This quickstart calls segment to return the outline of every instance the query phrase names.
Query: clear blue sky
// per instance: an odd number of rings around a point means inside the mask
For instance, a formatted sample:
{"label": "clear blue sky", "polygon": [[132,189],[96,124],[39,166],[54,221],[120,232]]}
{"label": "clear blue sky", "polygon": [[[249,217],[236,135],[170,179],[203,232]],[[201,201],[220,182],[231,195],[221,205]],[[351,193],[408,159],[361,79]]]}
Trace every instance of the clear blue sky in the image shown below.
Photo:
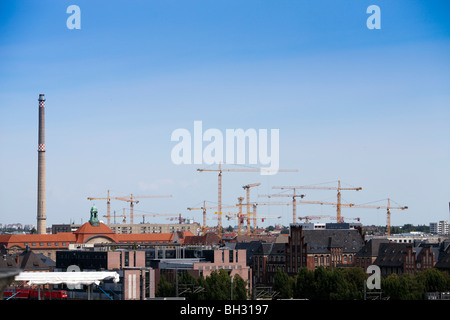
{"label": "clear blue sky", "polygon": [[[173,199],[143,199],[135,208],[146,212],[178,213],[201,220],[201,214],[186,212],[187,207],[199,205],[204,199],[214,206],[217,201],[217,173],[197,173],[201,165],[173,165],[170,156],[175,143],[170,141],[171,132],[179,127],[193,131],[193,121],[202,120],[204,128],[280,129],[280,167],[299,169],[299,173],[282,173],[269,177],[251,173],[223,173],[223,204],[234,204],[244,194],[243,185],[258,182],[263,184],[252,192],[253,199],[263,200],[256,195],[274,193],[273,185],[304,185],[340,180],[346,185],[362,186],[361,192],[344,191],[343,200],[359,204],[389,198],[410,209],[392,215],[392,225],[424,224],[449,218],[450,182],[450,7],[449,1],[321,0],[310,1],[278,0],[93,1],[0,1],[0,180],[0,223],[36,223],[38,94],[46,94],[47,224],[87,221],[92,203],[85,199],[90,196],[104,196],[109,188],[118,196],[128,193],[145,195],[172,194]],[[360,217],[364,224],[385,225],[385,210],[343,209],[343,217]],[[290,207],[267,206],[257,209],[263,215],[283,215],[282,220],[267,220],[264,225],[276,223],[289,224],[292,218]],[[81,30],[68,30],[66,8],[74,3],[81,8]],[[366,8],[374,3],[381,8],[381,30],[368,30]],[[310,214],[335,215],[335,207],[303,205],[298,208],[298,216]],[[308,200],[336,200],[335,191],[305,191]],[[121,214],[125,203],[113,200],[112,209]],[[106,201],[95,201],[101,215],[106,214]]]}

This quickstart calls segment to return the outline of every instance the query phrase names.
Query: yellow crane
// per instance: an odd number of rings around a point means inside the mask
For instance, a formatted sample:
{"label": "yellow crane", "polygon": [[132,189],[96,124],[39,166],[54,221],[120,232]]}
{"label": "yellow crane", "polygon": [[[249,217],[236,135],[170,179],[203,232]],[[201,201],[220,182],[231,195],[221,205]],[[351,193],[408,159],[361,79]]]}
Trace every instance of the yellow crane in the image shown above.
{"label": "yellow crane", "polygon": [[[256,210],[256,206],[257,205],[253,204],[253,212],[251,212],[247,214],[236,213],[230,212],[226,214],[226,218],[230,221],[233,217],[238,219],[238,235],[241,235],[241,226],[243,223],[243,217],[246,216],[250,217],[251,220],[255,220],[260,219],[263,223],[265,219],[280,219],[281,217],[282,216],[269,215],[261,216],[257,216],[257,218],[255,214]],[[248,229],[246,234],[250,234],[250,230]],[[254,227],[254,234],[256,231],[256,227]],[[253,216],[253,217],[250,216],[254,215]],[[248,225],[250,225],[249,222]]]}
{"label": "yellow crane", "polygon": [[[114,215],[104,215],[104,217],[107,217],[108,225],[110,224],[110,218],[112,217],[116,218],[117,217],[121,217],[123,218],[122,223],[126,223],[125,207],[124,209],[123,207],[123,215],[119,216],[117,216],[116,217],[115,212],[114,210]],[[115,224],[115,221],[114,222]]]}
{"label": "yellow crane", "polygon": [[297,197],[303,198],[306,196],[303,194],[296,194],[296,189],[294,188],[292,188],[293,192],[293,194],[282,194],[264,195],[257,195],[260,197],[269,197],[267,198],[276,197],[292,197],[293,213],[293,223],[296,223],[297,217],[297,212],[296,214],[297,209],[297,205],[296,200]]}
{"label": "yellow crane", "polygon": [[145,214],[135,214],[135,216],[142,216],[142,223],[145,223],[145,217],[149,216],[150,217],[168,216],[178,216],[181,214],[179,213],[147,213]]}
{"label": "yellow crane", "polygon": [[[308,223],[310,219],[329,219],[333,220],[338,218],[335,215],[334,217],[332,216],[322,215],[324,216],[310,216],[300,217],[297,219],[302,220],[306,220],[306,223]],[[360,218],[350,218],[348,219],[353,220],[360,221]]]}
{"label": "yellow crane", "polygon": [[[247,234],[251,233],[250,232],[250,188],[255,187],[261,185],[261,183],[255,183],[253,184],[244,185],[242,189],[246,190],[247,200]],[[253,222],[254,230],[256,230],[257,221],[256,220],[256,210],[253,210]]]}
{"label": "yellow crane", "polygon": [[331,190],[337,190],[337,221],[338,223],[342,222],[341,215],[341,191],[348,190],[352,190],[357,191],[362,190],[362,187],[341,187],[341,183],[339,179],[338,182],[338,186],[336,187],[331,187],[315,185],[297,186],[276,186],[272,188],[277,189],[310,189]]}
{"label": "yellow crane", "polygon": [[[284,205],[288,206],[292,205],[293,207],[293,215],[294,215],[296,211],[295,207],[299,204],[310,204],[331,205],[336,206],[339,204],[338,203],[323,201],[308,201],[302,200],[298,202],[297,201],[287,202],[258,202],[255,204],[260,205]],[[352,207],[355,205],[351,203],[350,204],[342,203],[341,203],[340,206]],[[272,195],[259,195],[262,197],[270,197],[274,195]],[[341,220],[340,218],[339,222],[343,222]],[[296,222],[297,221],[293,222],[296,223]]]}
{"label": "yellow crane", "polygon": [[353,208],[368,208],[383,209],[387,209],[387,235],[390,236],[390,235],[391,229],[390,231],[391,225],[391,214],[390,210],[393,209],[405,210],[408,209],[408,206],[406,206],[392,207],[390,203],[391,199],[389,198],[387,198],[387,206],[369,205],[354,205]]}
{"label": "yellow crane", "polygon": [[[190,211],[195,210],[202,210],[203,214],[203,220],[202,231],[202,235],[205,235],[206,229],[206,211],[210,209],[217,209],[220,207],[218,206],[211,206],[207,207],[206,205],[206,201],[203,201],[203,206],[199,208],[191,207],[189,207],[186,209]],[[222,216],[221,211],[224,208],[234,208],[237,206],[221,206],[219,211],[220,213],[219,215],[218,213],[218,219],[221,219]],[[219,237],[221,237],[221,233],[219,231]]]}
{"label": "yellow crane", "polygon": [[129,195],[131,196],[121,197],[114,197],[114,199],[123,201],[130,202],[130,223],[133,224],[134,222],[134,206],[135,202],[136,204],[140,202],[139,201],[133,199],[146,198],[165,198],[172,197],[172,195],[149,195],[139,196],[135,196],[132,194]]}
{"label": "yellow crane", "polygon": [[[218,169],[197,169],[198,172],[218,172],[218,211],[221,212],[222,210],[222,173],[225,172],[255,172],[270,171],[269,169],[259,168],[258,170],[257,168],[251,169],[238,169],[240,168],[232,169],[223,169],[220,162],[219,162]],[[222,231],[222,226],[221,215],[219,215],[218,224],[218,232],[220,238]],[[285,169],[278,169],[277,172],[298,172],[298,170],[294,169],[293,170]]]}

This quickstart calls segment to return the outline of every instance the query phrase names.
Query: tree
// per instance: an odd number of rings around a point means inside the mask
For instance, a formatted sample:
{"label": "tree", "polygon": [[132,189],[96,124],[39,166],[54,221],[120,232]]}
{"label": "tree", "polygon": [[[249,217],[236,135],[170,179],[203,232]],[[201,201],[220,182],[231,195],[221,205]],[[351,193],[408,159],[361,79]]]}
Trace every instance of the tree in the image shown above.
{"label": "tree", "polygon": [[418,280],[424,287],[425,292],[440,292],[449,290],[448,283],[448,275],[436,269],[432,268],[419,273],[417,275]]}
{"label": "tree", "polygon": [[305,267],[301,267],[299,271],[295,278],[294,286],[293,291],[293,297],[299,299],[310,299],[314,297],[315,293],[314,275],[314,271],[311,271]]}
{"label": "tree", "polygon": [[394,300],[398,300],[402,298],[402,289],[401,284],[402,286],[399,276],[396,274],[392,274],[387,277],[381,280],[381,286],[384,295],[389,297]]}
{"label": "tree", "polygon": [[418,277],[411,274],[402,274],[400,277],[400,283],[402,288],[401,292],[402,294],[400,298],[400,299],[405,300],[419,300],[423,299],[425,291],[425,286],[419,281]]}
{"label": "tree", "polygon": [[206,289],[209,294],[206,295],[207,299],[216,300],[229,300],[231,295],[231,278],[226,270],[222,269],[218,271],[216,270],[212,271],[210,276],[206,277]]}
{"label": "tree", "polygon": [[187,300],[195,300],[199,299],[199,297],[198,293],[194,293],[195,290],[199,289],[199,281],[193,276],[188,272],[183,272],[178,278],[178,282],[179,294],[180,296],[184,296]]}
{"label": "tree", "polygon": [[274,281],[273,290],[279,292],[278,298],[284,299],[288,299],[292,297],[292,281],[288,274],[283,272],[279,269],[278,268],[274,276]]}
{"label": "tree", "polygon": [[349,299],[353,296],[349,288],[349,284],[346,280],[341,269],[336,268],[329,271],[329,296],[330,300],[340,300]]}
{"label": "tree", "polygon": [[175,286],[167,281],[163,274],[161,275],[156,294],[157,297],[171,297],[175,296]]}
{"label": "tree", "polygon": [[315,293],[313,297],[313,299],[322,300],[329,300],[330,296],[330,275],[329,271],[322,266],[319,266],[314,272],[315,289]]}
{"label": "tree", "polygon": [[348,299],[363,299],[364,284],[364,280],[366,280],[368,275],[361,268],[357,267],[351,268],[346,268],[342,270],[344,277],[348,284],[349,288],[349,294]]}
{"label": "tree", "polygon": [[236,274],[233,279],[233,300],[246,300],[247,298],[247,292],[246,283],[243,279],[242,277],[237,274]]}

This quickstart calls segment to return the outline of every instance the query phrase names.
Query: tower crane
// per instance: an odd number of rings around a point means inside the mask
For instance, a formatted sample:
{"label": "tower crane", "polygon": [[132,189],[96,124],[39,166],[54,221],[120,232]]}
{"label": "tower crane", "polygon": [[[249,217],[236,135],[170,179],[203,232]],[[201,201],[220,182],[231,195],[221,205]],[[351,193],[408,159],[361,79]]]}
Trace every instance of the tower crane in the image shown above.
{"label": "tower crane", "polygon": [[[104,215],[104,217],[107,217],[108,225],[110,224],[110,218],[112,217],[116,218],[117,217],[121,217],[123,218],[122,223],[126,223],[125,207],[124,209],[123,207],[123,215],[119,216],[117,216],[116,217],[115,212],[114,210],[114,215]],[[115,224],[115,220],[114,218],[114,222]]]}
{"label": "tower crane", "polygon": [[[225,172],[261,172],[266,171],[264,172],[269,172],[272,170],[263,168],[255,169],[257,168],[251,169],[224,169],[221,167],[221,163],[219,163],[218,168],[219,169],[197,169],[198,172],[218,172],[218,211],[221,212],[222,210],[222,173]],[[219,215],[218,224],[218,232],[220,238],[222,232],[222,228],[221,215]],[[294,169],[293,170],[285,169],[278,169],[277,172],[298,172],[298,170]]]}
{"label": "tower crane", "polygon": [[[306,223],[308,223],[310,219],[337,219],[337,217],[335,216],[329,216],[323,215],[325,216],[310,216],[300,217],[297,219],[302,220],[306,220]],[[360,218],[350,218],[348,219],[353,220],[360,221]]]}
{"label": "tower crane", "polygon": [[[206,229],[206,210],[213,209],[218,209],[219,209],[219,213],[218,215],[218,219],[221,219],[222,215],[221,213],[222,208],[236,208],[236,206],[221,206],[220,209],[219,208],[219,206],[211,206],[207,207],[206,205],[206,201],[204,201],[203,204],[203,206],[199,208],[189,207],[186,209],[190,211],[195,210],[202,210],[203,212],[203,220],[202,231],[202,235],[205,235]],[[221,237],[221,233],[219,232],[218,236]]]}
{"label": "tower crane", "polygon": [[345,187],[341,187],[341,183],[339,179],[338,182],[338,186],[336,187],[330,187],[314,185],[298,186],[277,186],[272,188],[277,189],[311,189],[332,190],[337,190],[337,221],[338,223],[342,222],[341,215],[341,191],[348,190],[352,190],[357,191],[362,190],[362,187],[353,187],[349,188]]}
{"label": "tower crane", "polygon": [[133,199],[140,198],[165,198],[172,197],[172,195],[151,195],[139,196],[135,196],[132,194],[129,195],[131,196],[123,197],[114,197],[114,199],[123,201],[130,202],[130,223],[132,224],[134,223],[133,219],[134,215],[134,204],[137,203],[135,204],[139,203],[139,201]]}
{"label": "tower crane", "polygon": [[[319,201],[308,201],[302,200],[297,203],[296,201],[290,202],[256,202],[257,205],[284,205],[288,206],[293,205],[294,207],[298,204],[313,204],[328,205],[332,205],[337,206],[338,204],[333,202]],[[352,207],[355,205],[351,203],[349,204],[343,203],[339,204],[342,206]],[[259,195],[262,196],[273,196],[271,195]],[[297,210],[292,210],[295,211]]]}
{"label": "tower crane", "polygon": [[[246,190],[247,200],[247,234],[251,233],[250,232],[250,188],[255,187],[261,185],[261,183],[255,183],[253,184],[244,185],[242,189]],[[257,221],[256,220],[256,210],[253,210],[253,222],[254,230],[256,230]]]}
{"label": "tower crane", "polygon": [[107,197],[89,197],[86,199],[91,200],[107,200],[107,215],[103,217],[107,217],[107,223],[109,226],[110,222],[110,217],[113,217],[110,214],[110,200],[111,202],[110,192],[111,191],[107,190]]}
{"label": "tower crane", "polygon": [[292,188],[293,192],[293,194],[283,194],[265,195],[257,195],[260,197],[270,197],[268,198],[275,197],[292,197],[293,213],[293,223],[296,223],[297,217],[296,211],[297,207],[296,200],[297,197],[303,198],[306,196],[303,194],[296,194],[296,189],[294,188]]}
{"label": "tower crane", "polygon": [[145,217],[148,216],[152,217],[167,216],[178,216],[181,214],[179,213],[164,213],[160,214],[156,213],[148,213],[144,214],[135,214],[135,216],[142,216],[143,221],[141,222],[144,223],[145,223]]}
{"label": "tower crane", "polygon": [[369,205],[355,205],[354,208],[368,208],[383,209],[387,209],[387,235],[390,236],[390,235],[391,229],[390,231],[391,225],[391,214],[390,210],[393,209],[397,209],[404,210],[408,209],[408,206],[392,207],[390,204],[390,198],[387,198],[387,206]]}

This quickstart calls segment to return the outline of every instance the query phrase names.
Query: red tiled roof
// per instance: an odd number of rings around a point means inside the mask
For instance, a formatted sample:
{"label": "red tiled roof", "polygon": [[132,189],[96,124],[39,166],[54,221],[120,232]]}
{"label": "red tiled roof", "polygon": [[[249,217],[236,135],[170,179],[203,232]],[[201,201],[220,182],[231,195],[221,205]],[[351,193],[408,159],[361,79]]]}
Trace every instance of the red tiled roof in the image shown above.
{"label": "red tiled roof", "polygon": [[75,242],[76,238],[74,234],[70,233],[59,233],[57,234],[36,234],[12,235],[8,235],[8,237],[0,236],[0,243],[4,244],[8,248],[14,246],[18,246],[24,249],[27,244],[30,248],[37,247],[49,247],[48,244],[51,243],[50,247],[67,247],[69,243]]}
{"label": "red tiled roof", "polygon": [[114,241],[116,241],[115,236],[116,238],[116,235],[114,231],[113,231],[108,227],[104,224],[100,222],[98,226],[93,226],[88,222],[86,222],[79,228],[73,233],[76,237],[76,242],[78,243],[82,243],[86,242],[86,240],[93,236],[106,236]]}
{"label": "red tiled roof", "polygon": [[159,243],[163,243],[172,242],[174,238],[175,233],[146,233],[144,234],[117,234],[116,237],[117,242],[124,243],[144,242]]}
{"label": "red tiled roof", "polygon": [[[2,244],[9,248],[15,245],[24,248],[28,245],[31,249],[36,248],[54,248],[56,247],[67,248],[69,243],[84,243],[94,236],[103,236],[108,238],[117,243],[172,243],[175,239],[175,233],[158,233],[136,234],[117,234],[104,224],[102,223],[98,226],[93,226],[88,222],[79,227],[79,229],[72,233],[42,234],[7,235],[0,235],[0,244]],[[180,232],[177,235],[181,242],[193,236],[193,232],[188,231]]]}

